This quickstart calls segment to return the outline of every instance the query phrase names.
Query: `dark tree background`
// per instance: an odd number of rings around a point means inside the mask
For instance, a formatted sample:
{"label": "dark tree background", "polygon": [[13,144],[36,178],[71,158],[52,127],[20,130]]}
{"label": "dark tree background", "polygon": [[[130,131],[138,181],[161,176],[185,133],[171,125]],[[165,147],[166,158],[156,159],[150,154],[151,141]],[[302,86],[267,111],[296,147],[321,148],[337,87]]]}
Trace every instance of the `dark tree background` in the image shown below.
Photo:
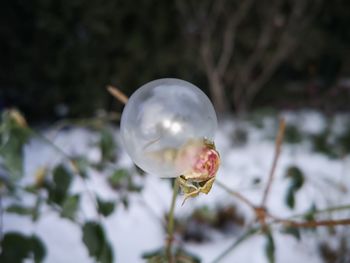
{"label": "dark tree background", "polygon": [[[17,106],[33,121],[41,121],[61,117],[91,116],[98,109],[116,107],[104,89],[107,84],[114,84],[128,95],[141,85],[156,78],[167,77],[178,77],[192,82],[199,86],[215,100],[215,92],[218,88],[213,86],[206,70],[197,35],[201,35],[207,27],[200,27],[190,18],[195,18],[205,2],[207,10],[211,11],[217,1],[189,1],[173,0],[167,1],[145,0],[137,1],[97,0],[74,0],[70,1],[56,0],[12,0],[1,3],[0,44],[0,108]],[[316,107],[323,110],[340,110],[349,109],[350,75],[350,2],[345,0],[327,1],[318,0],[316,11],[312,5],[302,15],[302,19],[310,18],[309,25],[300,37],[296,48],[283,58],[270,76],[250,101],[249,108],[268,106],[289,108],[302,107]],[[242,33],[237,35],[238,45],[232,58],[238,64],[245,62],[245,55],[250,55],[249,44],[259,41],[249,28],[264,28],[264,20],[260,20],[263,16],[256,15],[257,10],[270,10],[271,1],[249,1],[253,4],[242,19],[242,23],[238,28]],[[220,1],[227,12],[219,23],[223,35],[231,17],[237,15],[237,11],[246,1]],[[244,85],[250,85],[266,65],[258,65],[249,75]],[[293,4],[301,1],[285,1],[280,10],[287,17]],[[228,109],[239,110],[238,102],[230,96],[225,96]],[[225,92],[238,90],[230,82],[226,81]],[[218,54],[222,51],[219,46],[220,42],[214,42],[213,53]],[[215,17],[204,15],[203,20],[209,24]],[[184,16],[183,3],[191,4]],[[272,53],[278,49],[278,45],[273,45],[268,50]],[[224,76],[230,76],[235,72],[228,70]]]}

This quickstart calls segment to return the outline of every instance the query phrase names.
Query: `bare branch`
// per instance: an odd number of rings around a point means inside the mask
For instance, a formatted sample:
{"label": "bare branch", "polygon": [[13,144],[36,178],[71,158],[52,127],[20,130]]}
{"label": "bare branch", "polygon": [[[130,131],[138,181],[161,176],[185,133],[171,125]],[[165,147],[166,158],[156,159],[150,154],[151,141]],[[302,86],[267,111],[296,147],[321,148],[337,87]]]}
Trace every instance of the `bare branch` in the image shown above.
{"label": "bare branch", "polygon": [[222,51],[217,65],[217,70],[220,75],[223,75],[227,68],[233,53],[235,41],[236,32],[238,27],[247,14],[254,1],[255,0],[245,0],[239,7],[236,13],[232,15],[227,24],[225,31],[224,31]]}
{"label": "bare branch", "polygon": [[299,222],[287,220],[280,220],[276,222],[284,224],[292,227],[304,228],[308,228],[324,226],[328,226],[345,225],[350,225],[350,217],[349,219],[333,220],[314,221],[303,222]]}
{"label": "bare branch", "polygon": [[282,1],[275,1],[269,8],[269,10],[263,15],[261,23],[263,27],[259,35],[255,48],[247,60],[243,65],[239,65],[235,70],[238,77],[233,93],[233,97],[236,102],[234,103],[238,104],[238,101],[244,99],[242,95],[247,88],[252,73],[262,59],[273,38],[273,34],[275,30],[275,19],[279,11]]}
{"label": "bare branch", "polygon": [[248,82],[249,75],[256,66],[261,59],[264,53],[271,42],[273,34],[275,27],[275,19],[279,12],[280,6],[283,1],[276,1],[269,9],[263,17],[261,22],[264,26],[260,33],[254,50],[247,60],[247,62],[241,67],[241,78],[243,83]]}
{"label": "bare branch", "polygon": [[281,151],[281,147],[284,135],[285,127],[286,126],[285,121],[284,119],[281,119],[279,127],[279,130],[276,138],[275,147],[275,153],[273,161],[268,180],[267,185],[264,192],[261,204],[261,207],[265,207],[269,192],[270,192],[271,186],[274,179],[275,170],[276,168],[279,157]]}
{"label": "bare branch", "polygon": [[249,104],[253,98],[261,89],[271,77],[274,73],[277,68],[280,64],[291,52],[296,46],[297,42],[297,38],[302,30],[303,26],[307,25],[311,21],[310,16],[306,16],[305,12],[307,8],[308,1],[294,1],[293,10],[292,10],[287,23],[280,38],[278,45],[275,52],[272,57],[263,63],[264,67],[262,72],[256,80],[249,85],[246,89],[246,94],[244,100]]}
{"label": "bare branch", "polygon": [[206,19],[207,21],[207,29],[210,33],[211,37],[212,36],[214,32],[220,17],[222,17],[222,15],[225,10],[225,9],[227,2],[226,0],[214,0],[212,1],[213,3],[211,8],[212,9],[208,11]]}

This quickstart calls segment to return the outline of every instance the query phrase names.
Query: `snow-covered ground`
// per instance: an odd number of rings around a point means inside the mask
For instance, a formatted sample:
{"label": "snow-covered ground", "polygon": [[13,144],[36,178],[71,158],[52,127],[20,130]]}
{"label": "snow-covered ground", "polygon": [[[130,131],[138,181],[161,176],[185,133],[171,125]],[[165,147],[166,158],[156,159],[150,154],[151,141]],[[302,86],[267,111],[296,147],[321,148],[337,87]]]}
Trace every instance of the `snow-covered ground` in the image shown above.
{"label": "snow-covered ground", "polygon": [[[284,143],[275,175],[276,177],[267,204],[269,211],[273,214],[284,217],[307,211],[314,202],[320,208],[350,203],[350,155],[340,159],[332,159],[323,154],[314,152],[309,141],[305,139],[302,143],[295,145]],[[132,194],[129,210],[119,205],[112,216],[102,219],[108,237],[113,247],[117,262],[143,262],[140,255],[163,246],[165,235],[159,220],[168,209],[172,193],[169,182],[148,174],[143,181],[145,186],[141,194]],[[248,140],[246,144],[239,146],[232,143],[232,134],[237,125],[233,120],[223,121],[219,126],[216,138],[216,145],[222,157],[222,163],[217,178],[231,188],[243,194],[254,203],[259,204],[272,162],[274,151],[274,137],[277,131],[278,119],[273,117],[264,117],[263,126],[259,128],[248,122],[239,125],[248,131]],[[59,217],[56,213],[48,210],[34,225],[29,218],[6,213],[4,219],[4,231],[17,230],[26,233],[36,233],[46,244],[48,253],[45,262],[59,263],[80,262],[93,262],[82,242],[82,234],[80,228],[70,221]],[[336,242],[337,236],[331,237],[327,231],[309,232],[303,233],[299,242],[291,236],[280,233],[278,229],[274,233],[276,248],[276,262],[283,263],[305,262],[312,263],[322,262],[318,249],[319,242],[324,240]],[[85,154],[91,161],[100,159],[100,150],[90,145],[97,135],[83,129],[78,128],[60,132],[53,142],[69,154]],[[190,200],[182,207],[179,196],[175,212],[180,217],[190,213],[194,208],[203,206],[214,207],[220,204],[235,204],[248,221],[252,219],[252,211],[214,184],[213,188],[209,195],[201,195],[197,198]],[[25,151],[25,181],[32,181],[35,171],[42,166],[53,166],[62,161],[62,157],[53,149],[38,140],[32,140]],[[241,244],[221,262],[252,263],[268,262],[264,253],[265,237],[257,235]],[[210,262],[215,258],[237,238],[237,236],[220,235],[209,242],[201,243],[187,243],[184,248],[201,257],[204,262]],[[294,124],[305,134],[313,134],[321,132],[326,126],[326,119],[317,112],[303,112],[299,113],[283,113],[288,123]],[[284,178],[286,168],[291,165],[299,166],[305,176],[305,183],[297,193],[294,210],[288,209],[284,200],[289,181]],[[105,199],[115,199],[119,195],[109,187],[103,175],[92,169],[87,187]],[[84,192],[81,204],[84,218],[96,219],[96,212],[82,182],[75,179],[71,192]],[[347,120],[345,116],[339,116],[334,122],[334,133],[341,133]],[[133,164],[126,154],[121,152],[117,166],[130,168]],[[327,214],[322,218],[343,218],[350,215],[349,211],[335,214]],[[252,182],[258,177],[262,181],[255,186]],[[45,134],[50,137],[50,130]],[[350,232],[345,227],[343,231]],[[116,137],[118,141],[118,131]]]}

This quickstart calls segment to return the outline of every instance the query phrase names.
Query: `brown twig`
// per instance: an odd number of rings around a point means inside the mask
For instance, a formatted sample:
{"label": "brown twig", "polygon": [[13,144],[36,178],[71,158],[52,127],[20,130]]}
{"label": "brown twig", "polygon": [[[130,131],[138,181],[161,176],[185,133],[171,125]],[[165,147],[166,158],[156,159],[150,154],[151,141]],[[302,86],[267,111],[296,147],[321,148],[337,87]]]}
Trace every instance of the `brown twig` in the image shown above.
{"label": "brown twig", "polygon": [[113,86],[109,85],[108,87],[107,85],[107,89],[111,95],[121,102],[121,103],[125,105],[128,101],[128,97],[122,92],[117,88]]}
{"label": "brown twig", "polygon": [[254,210],[256,216],[256,220],[259,221],[262,226],[266,226],[266,218],[270,217],[271,218],[276,219],[276,217],[270,215],[268,211],[266,210],[265,206],[269,192],[271,188],[272,183],[274,179],[274,175],[277,164],[281,150],[281,147],[283,139],[285,128],[285,120],[281,119],[278,133],[276,138],[275,147],[275,153],[271,169],[269,175],[269,177],[267,185],[263,195],[261,204],[260,206],[256,206],[249,200],[241,194],[229,188],[224,184],[217,180],[216,179],[216,184],[225,190],[232,195],[240,200]]}
{"label": "brown twig", "polygon": [[285,125],[285,120],[282,118],[280,121],[278,134],[276,139],[275,146],[275,153],[273,161],[269,175],[268,181],[262,198],[261,207],[265,207],[266,203],[271,187],[272,183],[274,179],[275,170],[277,165],[278,160],[280,155],[282,142],[283,140],[285,129],[286,123]]}
{"label": "brown twig", "polygon": [[350,218],[347,219],[333,220],[312,221],[302,222],[298,222],[290,220],[285,220],[281,219],[274,222],[279,223],[280,223],[284,224],[288,226],[302,228],[309,228],[323,226],[327,226],[346,225],[350,225]]}

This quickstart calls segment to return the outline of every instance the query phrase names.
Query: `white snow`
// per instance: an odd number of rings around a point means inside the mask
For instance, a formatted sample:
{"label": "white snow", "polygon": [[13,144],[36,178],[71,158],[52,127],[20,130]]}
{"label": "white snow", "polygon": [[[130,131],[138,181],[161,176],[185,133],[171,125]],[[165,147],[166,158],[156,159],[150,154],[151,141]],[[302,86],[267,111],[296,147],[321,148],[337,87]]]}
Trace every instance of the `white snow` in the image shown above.
{"label": "white snow", "polygon": [[[350,156],[340,159],[331,159],[326,156],[312,151],[305,143],[296,146],[284,143],[277,168],[274,181],[267,205],[270,212],[280,217],[285,217],[304,212],[314,203],[320,208],[350,203],[349,185],[350,181]],[[169,182],[148,174],[144,181],[145,187],[141,194],[132,194],[129,210],[118,205],[114,214],[107,218],[102,219],[108,237],[113,247],[117,262],[142,262],[141,254],[164,246],[165,235],[160,221],[168,209],[172,193]],[[219,125],[216,141],[217,147],[223,159],[217,178],[231,188],[240,192],[256,204],[260,203],[263,191],[270,169],[274,152],[274,140],[268,139],[274,137],[277,132],[277,118],[268,117],[264,123],[262,130],[248,123],[245,124],[249,136],[247,145],[236,147],[232,146],[230,136],[235,126],[232,120],[227,120]],[[4,232],[15,230],[27,233],[35,233],[42,238],[47,247],[48,253],[45,262],[93,262],[81,240],[82,234],[79,227],[45,207],[45,212],[39,221],[34,224],[28,218],[6,213],[4,219]],[[303,234],[300,242],[289,235],[281,234],[276,227],[274,234],[276,249],[276,262],[283,263],[305,262],[312,263],[322,262],[317,247],[319,240],[327,240],[327,232],[323,231]],[[96,134],[83,129],[78,128],[58,133],[52,141],[65,152],[72,154],[84,154],[92,161],[96,161],[101,157],[98,149],[91,143],[97,140]],[[40,167],[52,168],[65,159],[42,141],[35,139],[25,149],[25,182],[31,182],[36,170]],[[177,216],[183,216],[190,213],[196,207],[207,205],[211,207],[221,204],[236,204],[248,220],[252,219],[252,211],[214,184],[212,192],[189,201],[182,207],[179,196],[175,212]],[[221,262],[250,263],[263,263],[267,262],[264,252],[265,237],[261,235],[256,235],[241,244]],[[190,243],[184,244],[187,250],[201,257],[204,262],[210,262],[229,246],[238,236],[223,236],[203,244]],[[286,112],[282,114],[288,122],[295,124],[305,133],[313,134],[323,131],[327,120],[318,112],[302,112],[296,113]],[[291,211],[284,202],[288,181],[284,178],[285,170],[290,165],[297,165],[305,174],[305,184],[296,196],[296,207]],[[119,195],[109,187],[103,174],[91,169],[87,187],[103,198],[114,200]],[[81,180],[75,179],[71,192],[83,192],[82,207],[79,217],[82,221],[96,218],[93,204]],[[131,167],[131,159],[122,151],[117,166]],[[335,122],[335,131],[339,131],[344,125],[345,117],[339,117]],[[261,183],[256,186],[251,185],[255,178],[261,178]],[[338,217],[350,213],[338,213]],[[330,218],[332,214],[327,214],[323,218]],[[45,135],[50,136],[49,130]]]}

